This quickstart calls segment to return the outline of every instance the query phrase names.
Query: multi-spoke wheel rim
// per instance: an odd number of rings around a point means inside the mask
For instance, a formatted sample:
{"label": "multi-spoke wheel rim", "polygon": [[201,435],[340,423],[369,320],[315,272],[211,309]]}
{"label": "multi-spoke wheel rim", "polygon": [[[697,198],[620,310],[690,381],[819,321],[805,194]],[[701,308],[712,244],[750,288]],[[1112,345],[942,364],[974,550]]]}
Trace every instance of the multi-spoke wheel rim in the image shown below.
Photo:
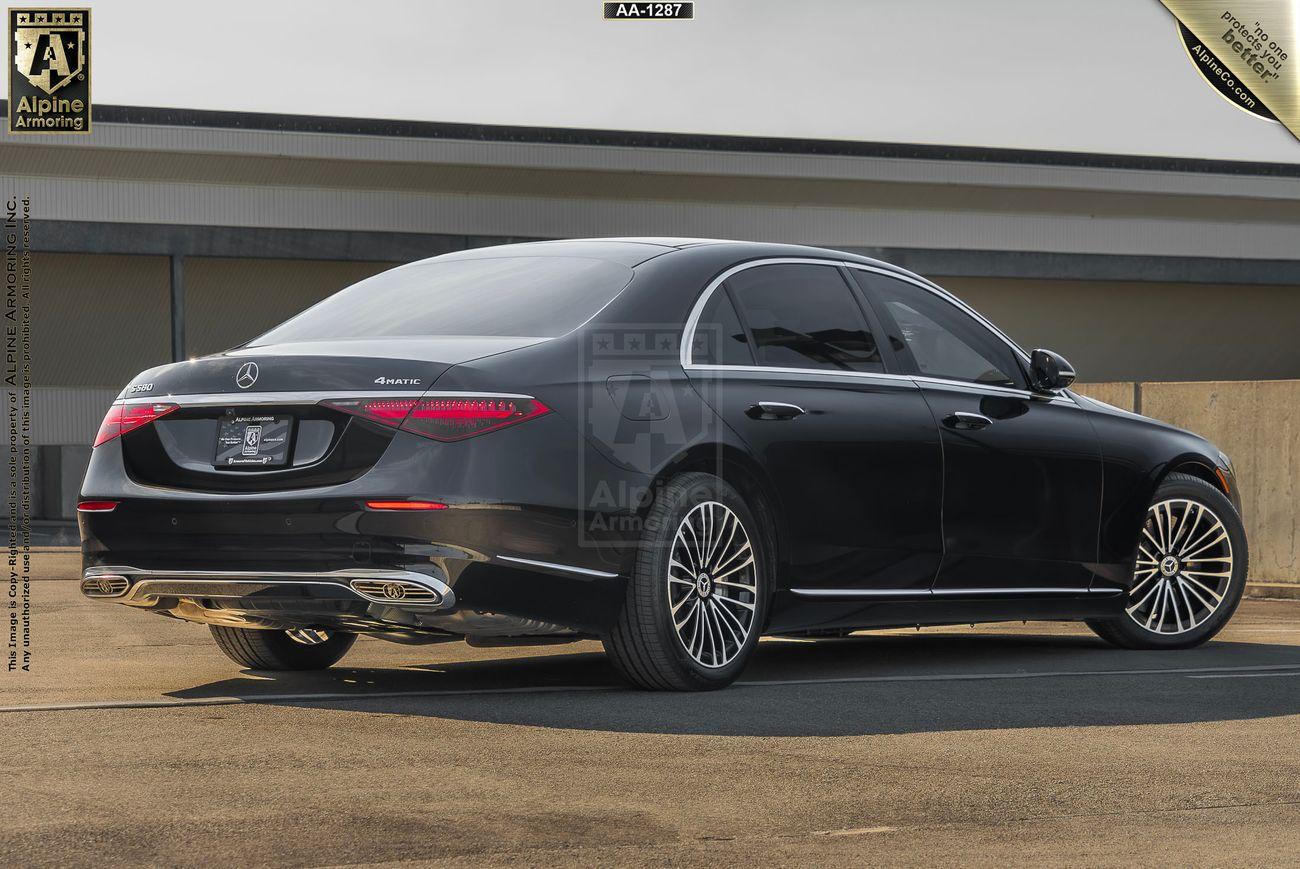
{"label": "multi-spoke wheel rim", "polygon": [[1225,524],[1211,509],[1196,501],[1176,498],[1158,502],[1149,509],[1142,533],[1132,586],[1129,592],[1127,611],[1130,618],[1145,630],[1164,635],[1182,634],[1199,627],[1218,610],[1227,594],[1233,571],[1233,557],[1231,541]]}
{"label": "multi-spoke wheel rim", "polygon": [[699,664],[708,668],[722,668],[733,661],[745,646],[753,629],[757,603],[757,583],[753,550],[746,529],[734,511],[717,501],[706,501],[692,508],[679,525],[671,549],[667,579],[668,599],[675,632],[684,649]]}
{"label": "multi-spoke wheel rim", "polygon": [[285,631],[286,635],[295,642],[305,645],[318,645],[328,641],[331,635],[326,631],[307,629],[294,629]]}

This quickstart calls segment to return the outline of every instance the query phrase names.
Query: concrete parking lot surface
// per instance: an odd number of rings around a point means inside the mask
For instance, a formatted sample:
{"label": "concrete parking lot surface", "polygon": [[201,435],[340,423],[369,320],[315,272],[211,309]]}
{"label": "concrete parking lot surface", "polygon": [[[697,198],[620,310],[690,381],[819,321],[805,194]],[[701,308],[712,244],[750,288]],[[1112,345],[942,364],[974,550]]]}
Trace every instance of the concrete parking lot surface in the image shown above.
{"label": "concrete parking lot surface", "polygon": [[218,653],[204,628],[80,599],[74,582],[34,582],[35,671],[3,676],[5,817],[0,826],[0,865],[675,864],[907,864],[1276,865],[1300,862],[1300,602],[1248,601],[1217,641],[1191,652],[1146,653],[1111,650],[1081,626],[1040,624],[876,633],[839,640],[765,640],[739,686],[705,695],[648,694],[624,689],[594,643],[522,649],[472,649],[462,644],[405,648],[363,638],[339,667],[318,675],[244,673]]}

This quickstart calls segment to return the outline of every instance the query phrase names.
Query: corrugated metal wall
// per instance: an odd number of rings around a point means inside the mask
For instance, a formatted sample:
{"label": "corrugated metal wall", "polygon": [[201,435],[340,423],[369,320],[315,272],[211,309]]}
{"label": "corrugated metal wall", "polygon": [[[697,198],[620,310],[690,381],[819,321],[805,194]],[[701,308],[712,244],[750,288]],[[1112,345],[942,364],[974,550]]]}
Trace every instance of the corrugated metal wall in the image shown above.
{"label": "corrugated metal wall", "polygon": [[343,287],[397,264],[256,259],[185,258],[185,299],[186,353],[190,356],[218,352],[245,342]]}
{"label": "corrugated metal wall", "polygon": [[171,361],[169,266],[167,257],[38,253],[33,255],[32,358],[34,382],[42,387],[111,388],[116,392],[140,370]]}

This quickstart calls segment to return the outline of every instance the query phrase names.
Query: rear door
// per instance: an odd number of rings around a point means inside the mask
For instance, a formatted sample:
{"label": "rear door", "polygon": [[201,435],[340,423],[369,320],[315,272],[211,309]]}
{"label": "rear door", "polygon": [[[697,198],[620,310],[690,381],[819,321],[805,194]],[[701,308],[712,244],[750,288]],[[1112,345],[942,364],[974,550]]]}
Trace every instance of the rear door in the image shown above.
{"label": "rear door", "polygon": [[912,372],[938,422],[943,446],[944,475],[943,516],[944,557],[935,587],[938,593],[1051,593],[1087,591],[1094,573],[1101,505],[1102,468],[1099,442],[1085,412],[1067,394],[1045,395],[1030,393],[1019,356],[1002,337],[949,299],[914,282],[863,268],[849,271],[866,291],[903,363]]}
{"label": "rear door", "polygon": [[887,352],[876,344],[879,327],[859,303],[839,265],[814,261],[784,261],[742,266],[717,283],[702,310],[688,372],[707,401],[750,448],[767,473],[779,499],[778,510],[785,525],[784,584],[808,597],[854,597],[885,589],[928,590],[939,563],[940,450],[935,423],[915,382],[886,371]]}

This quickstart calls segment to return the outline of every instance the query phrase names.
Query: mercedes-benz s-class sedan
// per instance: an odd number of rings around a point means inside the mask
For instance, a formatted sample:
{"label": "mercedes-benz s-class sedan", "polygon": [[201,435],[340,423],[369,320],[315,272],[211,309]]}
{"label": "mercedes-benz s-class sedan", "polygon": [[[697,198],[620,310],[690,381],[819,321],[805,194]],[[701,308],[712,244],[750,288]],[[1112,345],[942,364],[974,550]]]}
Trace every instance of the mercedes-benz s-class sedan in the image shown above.
{"label": "mercedes-benz s-class sedan", "polygon": [[1104,639],[1128,648],[1190,648],[1217,634],[1244,591],[1248,557],[1231,463],[1204,438],[1072,393],[1073,369],[1053,351],[1024,352],[988,321],[928,280],[886,263],[824,249],[770,244],[647,238],[530,243],[458,252],[395,268],[350,286],[236,350],[144,371],[125,388],[100,427],[79,504],[86,596],[207,625],[222,651],[248,669],[310,669],[333,665],[361,634],[410,644],[463,638],[478,645],[598,638],[627,679],[647,689],[714,689],[735,680],[763,634],[823,635],[864,628],[1029,619],[1083,620]]}

